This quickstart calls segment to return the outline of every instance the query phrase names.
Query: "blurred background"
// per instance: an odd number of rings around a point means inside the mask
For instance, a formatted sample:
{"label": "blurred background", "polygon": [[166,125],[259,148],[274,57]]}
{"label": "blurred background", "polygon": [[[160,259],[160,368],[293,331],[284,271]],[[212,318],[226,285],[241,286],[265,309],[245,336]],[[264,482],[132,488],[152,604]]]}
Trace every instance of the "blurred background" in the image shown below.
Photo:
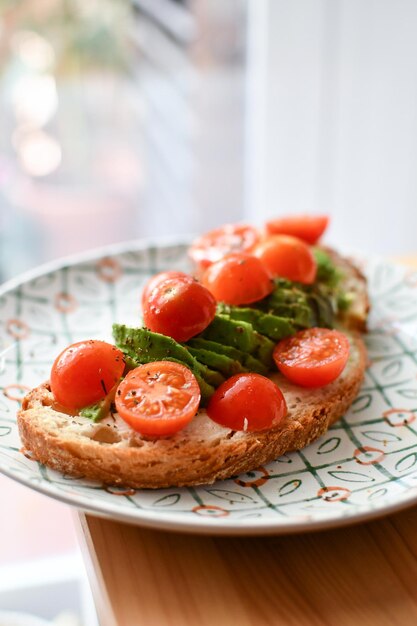
{"label": "blurred background", "polygon": [[[333,221],[327,238],[338,247],[388,255],[417,253],[417,3],[413,0],[117,0],[0,0],[0,282],[50,259],[122,240],[200,232],[229,221],[249,221],[260,224],[268,217],[290,213],[328,213]],[[95,624],[95,619],[83,578],[70,512],[63,506],[0,478],[2,493],[9,503],[8,514],[0,516],[0,609],[26,609],[63,624]],[[50,597],[53,580],[56,584],[52,606],[41,596]]]}
{"label": "blurred background", "polygon": [[337,245],[386,255],[416,251],[417,87],[417,6],[414,0],[296,0],[55,0],[0,0],[0,273],[3,280],[50,258],[109,243],[133,238],[198,232],[226,221],[249,220],[260,223],[268,216],[301,212],[325,212],[333,216],[329,238]]}
{"label": "blurred background", "polygon": [[135,238],[197,231],[225,221],[244,218],[245,93],[247,21],[248,5],[242,0],[179,1],[173,0],[2,0],[0,60],[1,81],[0,148],[1,271],[4,279],[48,259],[112,242]]}

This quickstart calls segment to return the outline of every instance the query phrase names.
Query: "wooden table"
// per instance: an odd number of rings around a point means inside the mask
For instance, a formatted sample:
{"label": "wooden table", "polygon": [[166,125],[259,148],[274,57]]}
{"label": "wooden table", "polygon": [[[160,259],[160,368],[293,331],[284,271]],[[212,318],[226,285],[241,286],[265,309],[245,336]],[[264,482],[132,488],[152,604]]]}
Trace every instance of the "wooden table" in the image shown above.
{"label": "wooden table", "polygon": [[[79,515],[81,536],[101,626],[316,626],[322,625],[335,626],[415,626],[417,622],[417,507],[373,522],[327,531],[282,537],[244,538],[194,536],[143,529],[82,514]],[[417,257],[407,257],[407,263],[417,267]]]}
{"label": "wooden table", "polygon": [[372,626],[415,626],[417,619],[417,507],[371,523],[329,531],[282,537],[244,538],[194,536],[142,529],[81,514],[80,517],[89,572],[101,626],[316,626]]}

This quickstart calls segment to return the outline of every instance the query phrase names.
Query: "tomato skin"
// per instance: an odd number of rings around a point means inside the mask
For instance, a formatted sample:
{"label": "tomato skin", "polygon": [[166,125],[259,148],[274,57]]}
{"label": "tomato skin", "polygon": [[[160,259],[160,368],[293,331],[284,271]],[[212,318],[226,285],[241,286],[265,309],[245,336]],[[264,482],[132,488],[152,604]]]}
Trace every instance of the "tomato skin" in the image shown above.
{"label": "tomato skin", "polygon": [[75,409],[83,408],[99,401],[105,397],[120,379],[123,373],[125,364],[123,353],[113,345],[97,340],[87,340],[72,344],[63,350],[56,359],[52,367],[50,379],[51,389],[56,401],[64,407]]}
{"label": "tomato skin", "polygon": [[275,219],[267,222],[265,226],[266,230],[269,235],[276,234],[282,234],[297,237],[310,244],[315,244],[323,234],[327,227],[329,222],[329,217],[325,215],[294,215]]}
{"label": "tomato skin", "polygon": [[273,276],[280,277],[305,284],[312,284],[316,278],[317,270],[317,263],[311,250],[307,244],[301,240],[297,238],[284,235],[275,235],[267,238],[255,247],[254,251],[254,255],[258,257]]}
{"label": "tomato skin", "polygon": [[250,225],[244,224],[226,224],[203,235],[194,241],[189,250],[189,255],[191,259],[196,265],[199,271],[202,272],[213,263],[221,259],[228,254],[235,252],[249,252],[260,239],[260,235],[256,228]]}
{"label": "tomato skin", "polygon": [[148,302],[150,295],[155,287],[166,280],[170,279],[181,278],[184,274],[183,272],[175,271],[165,271],[152,276],[145,284],[142,291],[141,304],[142,302],[142,309],[143,311]]}
{"label": "tomato skin", "polygon": [[183,428],[191,421],[198,410],[201,397],[199,385],[194,375],[189,368],[178,363],[167,361],[156,361],[131,370],[117,388],[115,399],[116,408],[121,418],[125,421],[135,430],[144,435],[153,436],[171,436]]}
{"label": "tomato skin", "polygon": [[270,294],[274,287],[270,274],[259,259],[246,253],[232,253],[213,264],[206,270],[202,278],[202,282],[211,292],[217,300],[232,305],[249,304],[258,301]]}
{"label": "tomato skin", "polygon": [[217,423],[233,430],[244,430],[250,432],[265,430],[278,425],[287,414],[287,408],[284,396],[276,384],[264,376],[253,373],[244,373],[232,376],[220,385],[210,400],[207,409],[208,416]]}
{"label": "tomato skin", "polygon": [[293,336],[278,342],[273,354],[274,360],[281,373],[292,382],[304,387],[312,388],[325,386],[337,379],[346,365],[349,356],[350,346],[348,338],[340,331],[323,328],[312,328],[300,331]]}
{"label": "tomato skin", "polygon": [[163,273],[153,277],[145,287],[142,302],[144,323],[151,331],[167,335],[180,342],[184,342],[203,331],[213,319],[216,311],[216,301],[211,292],[189,275],[181,272],[174,273]]}

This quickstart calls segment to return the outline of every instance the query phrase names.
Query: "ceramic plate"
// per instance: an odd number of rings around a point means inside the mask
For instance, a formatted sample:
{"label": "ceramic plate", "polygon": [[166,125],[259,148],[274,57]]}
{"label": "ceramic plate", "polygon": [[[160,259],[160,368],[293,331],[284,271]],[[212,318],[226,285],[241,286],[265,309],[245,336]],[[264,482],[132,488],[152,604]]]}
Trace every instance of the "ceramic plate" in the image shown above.
{"label": "ceramic plate", "polygon": [[375,260],[357,260],[368,276],[372,307],[369,333],[366,339],[370,362],[362,389],[348,413],[319,440],[302,451],[285,455],[268,465],[230,480],[196,488],[141,490],[108,487],[81,477],[73,478],[51,470],[22,453],[15,417],[21,399],[28,389],[48,378],[51,364],[58,352],[70,343],[85,338],[111,339],[111,325],[114,321],[137,324],[139,319],[139,295],[143,284],[151,274],[168,269],[187,269],[186,243],[169,243],[154,245],[140,242],[103,250],[44,268],[4,286],[0,293],[0,470],[8,476],[34,489],[86,511],[140,525],[193,532],[244,534],[282,533],[328,527],[370,518],[402,508],[417,501],[417,272]]}

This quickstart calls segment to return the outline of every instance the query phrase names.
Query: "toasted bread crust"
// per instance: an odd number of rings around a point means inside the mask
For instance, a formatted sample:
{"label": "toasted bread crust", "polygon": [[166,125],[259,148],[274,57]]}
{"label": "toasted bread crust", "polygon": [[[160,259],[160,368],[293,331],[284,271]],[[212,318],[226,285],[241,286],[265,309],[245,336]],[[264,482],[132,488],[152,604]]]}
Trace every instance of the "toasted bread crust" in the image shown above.
{"label": "toasted bread crust", "polygon": [[19,431],[24,447],[32,452],[35,458],[46,465],[61,472],[76,476],[83,476],[110,484],[121,484],[135,488],[158,488],[207,484],[258,468],[286,452],[303,448],[327,431],[330,425],[343,415],[357,395],[363,378],[366,362],[366,353],[362,339],[358,333],[350,334],[351,354],[345,370],[337,380],[323,388],[312,390],[293,385],[279,374],[272,376],[283,392],[289,409],[287,416],[278,427],[258,433],[235,432],[214,424],[202,410],[185,429],[173,437],[157,439],[145,439],[130,429],[123,428],[119,422],[92,424],[56,410],[53,406],[53,398],[47,382],[26,395],[18,416]]}

